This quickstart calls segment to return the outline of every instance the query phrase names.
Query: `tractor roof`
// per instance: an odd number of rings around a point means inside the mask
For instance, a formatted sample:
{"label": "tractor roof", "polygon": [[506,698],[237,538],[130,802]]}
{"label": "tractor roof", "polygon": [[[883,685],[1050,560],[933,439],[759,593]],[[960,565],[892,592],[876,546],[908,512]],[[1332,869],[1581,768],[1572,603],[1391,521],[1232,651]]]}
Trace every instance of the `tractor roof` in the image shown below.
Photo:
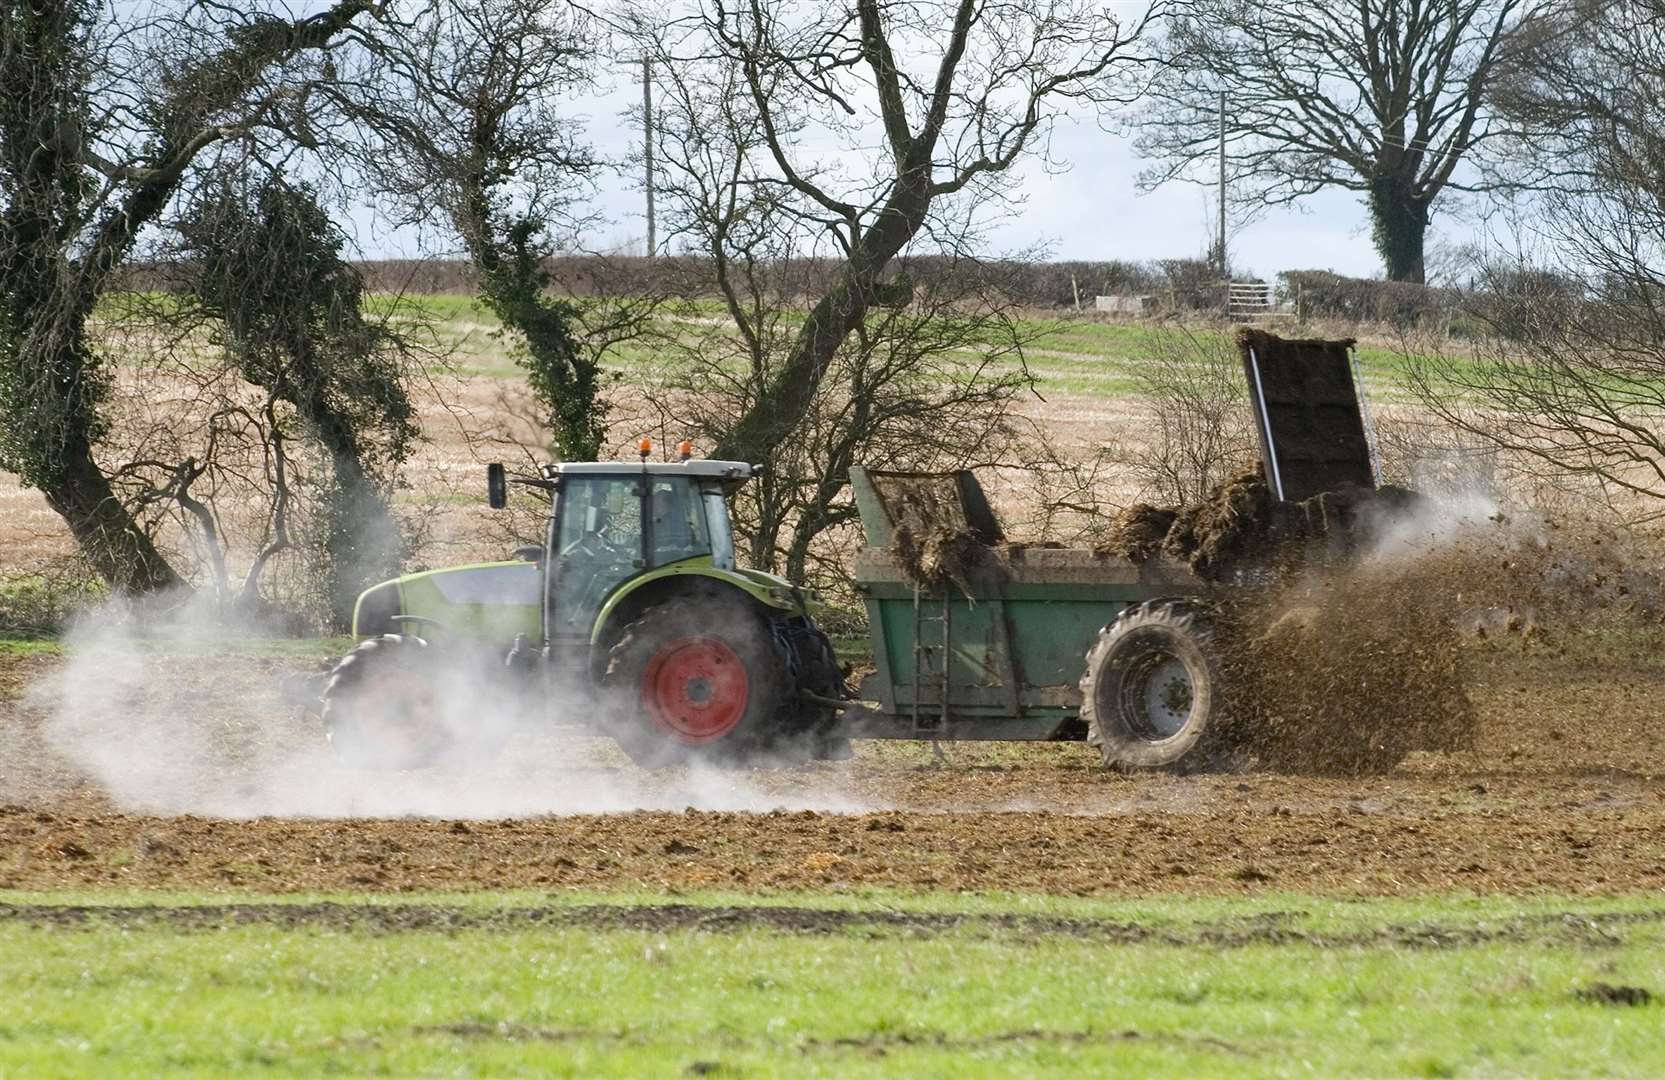
{"label": "tractor roof", "polygon": [[547,475],[552,476],[579,474],[652,475],[708,477],[731,481],[740,481],[752,478],[757,470],[752,464],[744,462],[700,459],[676,462],[654,462],[626,461],[561,463],[544,467]]}

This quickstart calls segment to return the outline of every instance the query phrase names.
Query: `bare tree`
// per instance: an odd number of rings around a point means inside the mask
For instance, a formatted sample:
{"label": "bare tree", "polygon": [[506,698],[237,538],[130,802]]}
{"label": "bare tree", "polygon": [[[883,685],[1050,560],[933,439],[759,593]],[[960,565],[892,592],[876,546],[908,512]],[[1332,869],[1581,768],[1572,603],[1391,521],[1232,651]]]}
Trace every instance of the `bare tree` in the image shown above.
{"label": "bare tree", "polygon": [[1164,506],[1185,507],[1201,501],[1232,475],[1256,461],[1257,443],[1243,377],[1242,360],[1232,337],[1223,333],[1178,328],[1151,337],[1149,352],[1131,372],[1137,398],[1147,409],[1150,422],[1114,436],[1103,452],[1106,460],[1120,466],[1138,482],[1142,499]]}
{"label": "bare tree", "polygon": [[1649,270],[1624,279],[1601,282],[1611,293],[1568,298],[1562,290],[1534,295],[1520,293],[1476,302],[1474,315],[1493,330],[1466,355],[1407,350],[1410,385],[1420,400],[1442,420],[1505,456],[1512,472],[1560,487],[1581,480],[1582,494],[1633,522],[1660,517],[1659,500],[1665,500],[1665,309],[1660,306],[1664,285]]}
{"label": "bare tree", "polygon": [[1194,0],[1178,5],[1169,17],[1161,52],[1166,62],[1135,118],[1140,153],[1156,162],[1141,178],[1150,187],[1178,178],[1213,183],[1223,97],[1230,197],[1252,207],[1292,203],[1327,188],[1360,192],[1370,213],[1374,241],[1390,280],[1420,282],[1425,278],[1425,238],[1432,215],[1448,193],[1493,190],[1532,181],[1462,166],[1486,163],[1486,151],[1514,131],[1492,106],[1495,88],[1515,60],[1517,43],[1529,39],[1548,4],[1530,0],[1361,0],[1352,4],[1271,0]]}
{"label": "bare tree", "polygon": [[[914,297],[906,274],[890,275],[893,260],[920,239],[949,252],[976,239],[980,213],[1003,194],[1013,165],[1040,152],[1055,112],[1066,105],[1099,107],[1123,98],[1120,79],[1142,66],[1133,46],[1165,1],[1129,21],[1088,0],[1042,0],[1038,3],[908,0],[846,0],[816,7],[765,0],[735,6],[716,0],[666,24],[662,12],[637,9],[638,46],[702,113],[720,120],[719,141],[739,132],[738,154],[710,151],[695,140],[687,164],[698,163],[712,187],[727,190],[740,218],[747,206],[763,202],[779,208],[778,228],[790,220],[797,254],[828,257],[825,275],[805,288],[805,315],[794,323],[789,346],[747,391],[744,412],[724,433],[713,452],[725,457],[769,461],[814,410],[842,347],[875,310],[904,310]],[[742,336],[748,333],[731,303],[728,312]]]}
{"label": "bare tree", "polygon": [[[197,316],[212,320],[212,334],[243,380],[265,393],[268,426],[239,411],[260,429],[275,458],[274,483],[282,480],[285,440],[308,439],[321,450],[329,465],[320,504],[322,542],[317,566],[334,625],[349,626],[356,597],[364,588],[397,572],[407,545],[389,504],[396,474],[417,439],[416,410],[407,393],[412,350],[390,322],[366,314],[364,281],[342,254],[346,238],[318,204],[312,189],[271,176],[257,183],[239,170],[206,187],[180,224],[181,293],[162,316],[174,324]],[[279,403],[294,413],[296,432],[279,423],[272,410]],[[288,516],[287,496],[280,485],[274,516]]]}
{"label": "bare tree", "polygon": [[554,292],[548,259],[562,246],[576,243],[580,203],[602,163],[582,141],[582,126],[570,107],[572,93],[591,86],[597,42],[586,14],[564,0],[433,0],[404,22],[382,26],[367,42],[368,65],[331,89],[332,100],[361,136],[362,163],[381,191],[392,196],[406,222],[430,224],[437,209],[477,269],[481,299],[518,338],[530,386],[544,412],[556,456],[568,460],[594,459],[605,443],[607,408],[602,360],[609,349],[639,332],[653,312],[654,297],[619,293],[574,300]]}
{"label": "bare tree", "polygon": [[[287,440],[274,397],[261,402],[225,371],[204,371],[200,355],[178,368],[162,356],[143,402],[127,401],[114,417],[103,444],[105,452],[122,460],[108,470],[112,487],[146,532],[160,532],[165,525],[174,525],[181,540],[172,556],[188,580],[204,580],[222,615],[255,618],[271,615],[270,597],[261,591],[276,560],[293,550],[298,538],[299,492],[307,486],[304,450],[299,458]],[[239,538],[252,538],[251,557],[240,581],[234,578],[232,561]]]}
{"label": "bare tree", "polygon": [[1658,516],[1665,493],[1665,124],[1657,106],[1665,92],[1665,3],[1649,0],[1639,3],[1577,4],[1541,32],[1506,100],[1521,127],[1536,134],[1518,153],[1534,154],[1569,178],[1565,185],[1536,199],[1530,215],[1538,262],[1556,267],[1554,274],[1506,263],[1487,266],[1487,287],[1471,306],[1493,332],[1474,358],[1436,357],[1414,365],[1415,389],[1440,415],[1466,432],[1551,476],[1581,478],[1601,503],[1628,492],[1631,520]]}
{"label": "bare tree", "polygon": [[[782,572],[794,580],[842,581],[845,565],[836,539],[857,517],[848,494],[851,465],[899,471],[932,471],[1016,463],[1023,430],[1015,414],[1016,400],[1032,383],[1021,356],[1024,343],[1038,331],[1017,320],[1005,299],[958,276],[918,290],[912,302],[871,315],[834,354],[808,412],[765,460],[763,474],[741,493],[734,506],[736,532],[748,548],[752,566]],[[719,275],[725,301],[741,303],[748,332],[737,336],[723,327],[694,328],[659,347],[666,374],[649,393],[665,438],[691,436],[704,445],[720,445],[754,401],[756,389],[778,370],[795,338],[801,280],[786,260],[764,260],[752,249],[750,259],[722,261]]]}
{"label": "bare tree", "polygon": [[193,163],[217,144],[288,126],[304,110],[305,87],[327,67],[326,55],[353,23],[373,10],[371,0],[341,0],[310,16],[277,15],[259,6],[197,2],[161,14],[103,7],[83,0],[29,0],[0,6],[0,330],[0,463],[43,492],[98,573],[116,587],[144,591],[178,584],[179,576],[118,497],[96,456],[111,373],[86,331],[94,306],[128,257],[141,231],[154,224],[180,190]]}
{"label": "bare tree", "polygon": [[137,369],[124,379],[136,391],[111,395],[100,452],[115,492],[146,533],[166,537],[175,567],[217,599],[222,614],[278,625],[275,615],[345,627],[360,590],[397,572],[405,552],[409,521],[395,518],[390,503],[398,472],[418,436],[415,409],[407,391],[424,365],[441,359],[420,347],[426,328],[399,296],[385,295],[370,303],[357,270],[343,258],[344,236],[316,202],[313,190],[239,162],[211,169],[145,251],[144,288],[114,293],[99,306],[99,341],[112,355],[132,360]]}
{"label": "bare tree", "polygon": [[[746,91],[744,70],[667,65],[661,75],[656,156],[663,164],[657,183],[668,243],[702,259],[723,315],[713,321],[708,295],[668,308],[668,332],[656,348],[663,373],[651,396],[666,436],[694,435],[704,447],[750,446],[749,459],[767,466],[736,502],[736,528],[755,566],[828,581],[840,577],[835,539],[856,517],[847,489],[850,465],[907,470],[940,469],[1008,461],[1016,441],[1013,401],[1030,384],[1021,349],[1035,330],[1018,321],[999,287],[1002,267],[955,256],[933,259],[932,272],[915,283],[904,267],[884,305],[869,309],[826,359],[797,417],[773,417],[769,441],[760,445],[735,430],[750,423],[801,354],[805,305],[825,291],[828,277],[845,271],[842,258],[795,257],[814,246],[825,226],[806,219],[806,206],[786,187],[759,183],[752,165],[770,146],[769,124]],[[972,240],[967,223],[939,215],[933,234],[952,253]]]}

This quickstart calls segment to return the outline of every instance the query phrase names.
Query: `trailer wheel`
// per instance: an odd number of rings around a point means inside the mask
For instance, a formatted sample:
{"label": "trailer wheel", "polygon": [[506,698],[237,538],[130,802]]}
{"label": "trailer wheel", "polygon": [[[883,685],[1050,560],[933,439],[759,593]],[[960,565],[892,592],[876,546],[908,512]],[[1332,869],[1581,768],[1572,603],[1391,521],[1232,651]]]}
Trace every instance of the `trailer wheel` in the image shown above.
{"label": "trailer wheel", "polygon": [[744,765],[762,755],[770,745],[792,680],[761,616],[741,605],[718,597],[678,597],[650,608],[629,625],[610,651],[604,684],[613,701],[610,735],[635,763],[650,768],[697,761],[723,765]]}
{"label": "trailer wheel", "polygon": [[1217,764],[1225,749],[1221,665],[1206,618],[1193,604],[1183,600],[1155,600],[1127,608],[1103,631],[1088,654],[1082,682],[1082,717],[1088,725],[1088,742],[1099,748],[1106,766],[1128,768]]}

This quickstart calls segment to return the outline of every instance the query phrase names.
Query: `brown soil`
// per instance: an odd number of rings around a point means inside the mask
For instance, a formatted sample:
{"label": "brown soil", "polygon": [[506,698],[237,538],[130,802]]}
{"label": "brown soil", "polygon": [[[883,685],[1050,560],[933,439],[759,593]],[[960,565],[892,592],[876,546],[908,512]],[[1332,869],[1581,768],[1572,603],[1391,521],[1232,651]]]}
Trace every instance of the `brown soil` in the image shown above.
{"label": "brown soil", "polygon": [[[285,891],[547,888],[812,889],[888,886],[908,889],[1023,890],[1080,894],[1309,892],[1374,895],[1432,891],[1610,893],[1665,890],[1665,785],[1630,778],[1570,779],[1555,783],[1492,776],[1485,784],[1389,780],[1364,790],[1295,779],[1117,781],[1097,773],[1093,779],[1133,803],[1090,816],[1057,812],[924,811],[836,814],[809,811],[637,813],[473,822],[406,820],[237,822],[11,808],[0,811],[0,887],[22,889],[137,887]],[[1019,770],[995,790],[1041,802],[1047,795],[1043,771]],[[960,773],[953,788],[989,794],[988,775]]]}
{"label": "brown soil", "polygon": [[[1665,889],[1665,726],[1657,721],[1665,683],[1654,642],[1639,642],[1636,655],[1488,654],[1473,690],[1481,728],[1475,752],[1413,756],[1392,775],[1356,781],[1258,773],[1240,776],[1118,776],[1094,767],[1082,746],[949,745],[947,766],[933,769],[926,744],[861,744],[851,763],[741,774],[718,782],[677,772],[645,773],[625,764],[600,740],[548,734],[511,748],[501,768],[534,781],[556,807],[565,792],[604,791],[620,806],[746,805],[760,810],[667,810],[450,821],[443,801],[429,810],[440,818],[224,820],[201,816],[122,812],[104,789],[61,761],[44,783],[53,754],[28,741],[42,717],[17,701],[0,701],[0,727],[10,748],[0,766],[0,825],[0,889],[173,888],[252,891],[538,888],[816,890],[882,886],[910,889],[1027,890],[1076,894],[1313,892],[1337,894],[1390,894],[1453,890],[1606,894]],[[272,662],[220,658],[205,677],[229,686],[208,703],[224,752],[225,786],[258,784],[259,739],[294,745],[319,738],[310,721],[289,719],[255,692],[274,675]],[[506,774],[456,779],[457,795],[504,782]],[[316,782],[370,785],[387,781],[318,772]],[[412,786],[431,781],[413,773],[392,782]],[[7,670],[15,689],[20,666],[14,657]]]}
{"label": "brown soil", "polygon": [[1595,982],[1589,986],[1575,991],[1574,996],[1581,1000],[1593,1003],[1631,1007],[1649,1005],[1654,999],[1654,995],[1645,988]]}

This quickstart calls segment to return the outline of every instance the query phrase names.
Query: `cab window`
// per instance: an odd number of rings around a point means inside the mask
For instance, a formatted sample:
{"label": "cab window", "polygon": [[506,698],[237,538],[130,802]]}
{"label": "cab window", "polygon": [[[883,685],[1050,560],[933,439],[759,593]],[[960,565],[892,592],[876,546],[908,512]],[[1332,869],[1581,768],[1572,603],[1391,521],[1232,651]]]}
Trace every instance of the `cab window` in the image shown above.
{"label": "cab window", "polygon": [[654,479],[650,487],[651,539],[651,566],[660,566],[701,555],[710,555],[711,548],[702,502],[695,486],[687,480],[674,477]]}
{"label": "cab window", "polygon": [[642,500],[639,477],[575,476],[562,483],[556,534],[556,548],[550,569],[552,610],[551,637],[588,637],[594,618],[612,590],[643,567]]}

